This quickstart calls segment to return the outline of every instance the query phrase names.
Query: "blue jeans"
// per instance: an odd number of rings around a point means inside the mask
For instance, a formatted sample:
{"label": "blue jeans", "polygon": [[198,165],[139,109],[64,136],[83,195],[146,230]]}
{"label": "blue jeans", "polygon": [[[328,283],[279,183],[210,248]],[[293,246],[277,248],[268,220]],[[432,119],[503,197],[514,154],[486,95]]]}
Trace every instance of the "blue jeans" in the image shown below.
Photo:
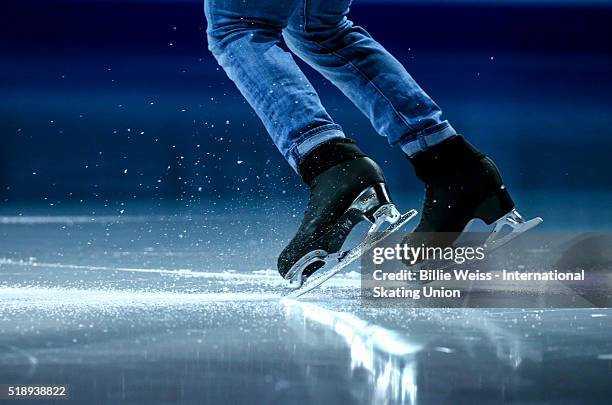
{"label": "blue jeans", "polygon": [[304,156],[321,143],[331,139],[344,137],[341,127],[333,121],[322,105],[316,91],[296,64],[291,54],[282,47],[283,40],[289,49],[338,87],[368,118],[378,133],[387,137],[390,144],[399,146],[410,156],[457,134],[448,122],[442,120],[440,109],[405,70],[403,66],[362,28],[353,24],[347,17],[351,0],[205,0],[205,12],[208,24],[207,33],[209,48],[219,63],[257,113],[279,150],[295,170]]}

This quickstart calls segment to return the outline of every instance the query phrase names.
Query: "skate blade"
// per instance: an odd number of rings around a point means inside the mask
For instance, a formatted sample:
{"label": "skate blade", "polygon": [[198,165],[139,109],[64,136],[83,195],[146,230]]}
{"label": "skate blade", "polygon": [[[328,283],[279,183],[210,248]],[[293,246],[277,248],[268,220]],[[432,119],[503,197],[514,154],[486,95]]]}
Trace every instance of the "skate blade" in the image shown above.
{"label": "skate blade", "polygon": [[309,256],[308,265],[318,261],[324,262],[324,266],[309,276],[305,282],[282,297],[287,298],[297,298],[313,290],[338,273],[357,259],[366,251],[372,248],[393,233],[397,231],[417,215],[417,210],[411,210],[404,214],[397,216],[394,213],[398,211],[393,207],[388,211],[381,212],[381,217],[385,213],[392,213],[392,217],[386,217],[392,221],[391,224],[386,230],[380,231],[383,220],[375,229],[375,231],[370,231],[361,243],[353,248],[343,252],[322,256],[320,251],[315,251]]}
{"label": "skate blade", "polygon": [[[538,217],[525,221],[515,208],[512,211],[496,221],[495,226],[493,231],[486,240],[484,244],[487,251],[491,251],[499,248],[507,244],[522,234],[534,228],[543,222],[542,218]],[[508,227],[511,231],[505,231]]]}
{"label": "skate blade", "polygon": [[[515,209],[498,220],[495,224],[495,228],[482,245],[485,249],[485,253],[489,253],[507,244],[524,233],[534,228],[543,222],[542,218],[538,217],[525,221]],[[449,260],[442,263],[429,261],[422,262],[415,266],[416,270],[426,269],[428,270],[432,269],[445,271],[450,267],[457,265],[453,260]],[[472,221],[466,226],[463,232],[468,232]],[[502,232],[505,227],[510,227],[510,231]],[[427,284],[432,281],[427,281],[420,284]]]}
{"label": "skate blade", "polygon": [[311,265],[317,262],[324,262],[325,264],[326,259],[329,255],[327,251],[321,249],[319,250],[315,250],[305,255],[299,260],[294,264],[285,277],[288,281],[288,287],[291,289],[297,289],[301,287],[304,282],[303,279],[303,271]]}

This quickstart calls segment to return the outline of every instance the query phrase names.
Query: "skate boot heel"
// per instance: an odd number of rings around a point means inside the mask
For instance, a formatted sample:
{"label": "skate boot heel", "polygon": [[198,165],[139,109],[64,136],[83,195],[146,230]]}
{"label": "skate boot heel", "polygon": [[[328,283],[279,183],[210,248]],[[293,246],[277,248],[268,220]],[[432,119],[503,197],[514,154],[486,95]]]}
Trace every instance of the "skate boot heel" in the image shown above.
{"label": "skate boot heel", "polygon": [[378,183],[365,189],[356,199],[351,206],[352,209],[357,209],[372,225],[368,233],[378,232],[386,221],[391,225],[399,219],[401,215],[392,202],[387,189],[386,185],[382,183]]}
{"label": "skate boot heel", "polygon": [[538,217],[526,221],[515,208],[515,206],[509,194],[504,187],[496,193],[485,200],[474,212],[474,217],[482,219],[487,225],[495,224],[493,230],[487,238],[484,244],[488,251],[496,249],[506,244],[523,233],[537,226],[543,222],[542,218]]}
{"label": "skate boot heel", "polygon": [[372,214],[382,205],[391,203],[390,197],[385,185],[379,183],[368,187],[361,192],[358,197],[354,200],[349,209],[355,209],[361,212],[368,220],[372,220]]}
{"label": "skate boot heel", "polygon": [[509,213],[514,209],[515,205],[506,189],[503,187],[495,193],[487,198],[478,206],[474,212],[474,217],[481,219],[488,225],[490,225]]}

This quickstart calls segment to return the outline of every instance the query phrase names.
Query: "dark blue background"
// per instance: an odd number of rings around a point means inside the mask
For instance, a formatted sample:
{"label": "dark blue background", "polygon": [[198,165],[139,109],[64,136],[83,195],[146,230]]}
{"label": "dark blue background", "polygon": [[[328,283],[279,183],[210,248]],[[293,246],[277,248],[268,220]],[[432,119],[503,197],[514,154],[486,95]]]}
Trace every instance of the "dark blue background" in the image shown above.
{"label": "dark blue background", "polygon": [[[202,5],[197,2],[73,2],[5,0],[0,21],[1,60],[0,65],[0,200],[6,203],[39,202],[54,204],[77,201],[173,201],[186,202],[229,197],[237,202],[304,192],[299,181],[272,144],[259,121],[206,49]],[[352,8],[352,18],[395,54],[442,108],[453,125],[498,162],[510,187],[523,193],[548,191],[564,195],[610,191],[612,100],[612,7],[550,4],[539,6],[528,6],[507,2],[503,5],[386,4],[356,1]],[[393,190],[420,190],[411,169],[397,149],[388,149],[385,138],[378,137],[358,111],[331,85],[305,67],[331,114],[385,169]]]}

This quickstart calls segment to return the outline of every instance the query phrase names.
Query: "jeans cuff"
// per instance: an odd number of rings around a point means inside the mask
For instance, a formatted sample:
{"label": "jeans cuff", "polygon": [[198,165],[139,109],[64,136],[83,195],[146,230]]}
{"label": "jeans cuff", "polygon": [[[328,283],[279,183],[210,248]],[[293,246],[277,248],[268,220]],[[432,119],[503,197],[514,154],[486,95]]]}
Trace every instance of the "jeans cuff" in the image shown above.
{"label": "jeans cuff", "polygon": [[328,124],[310,130],[301,135],[293,147],[289,152],[287,159],[291,167],[299,174],[298,167],[302,159],[310,152],[323,143],[335,138],[346,138],[340,126],[336,124]]}
{"label": "jeans cuff", "polygon": [[410,136],[403,140],[399,143],[401,150],[410,157],[416,154],[424,151],[430,147],[440,143],[447,139],[457,135],[457,133],[448,121],[444,121],[415,134]]}

